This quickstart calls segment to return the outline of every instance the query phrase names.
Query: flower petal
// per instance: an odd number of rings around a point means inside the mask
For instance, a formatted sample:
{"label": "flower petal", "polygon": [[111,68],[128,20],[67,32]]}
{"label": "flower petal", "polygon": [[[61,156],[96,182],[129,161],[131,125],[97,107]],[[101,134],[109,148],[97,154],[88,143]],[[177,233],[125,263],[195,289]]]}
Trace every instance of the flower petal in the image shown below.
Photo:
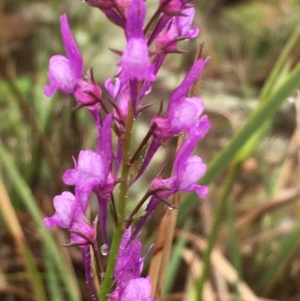
{"label": "flower petal", "polygon": [[55,213],[52,217],[45,218],[44,221],[44,225],[48,228],[55,227],[53,226],[58,226],[62,228],[69,228],[71,223],[73,219],[73,215],[72,212],[74,209],[74,204],[76,203],[76,199],[74,195],[72,193],[68,192],[63,192],[62,194],[55,197],[53,201],[56,212]]}
{"label": "flower petal", "polygon": [[130,280],[130,281],[125,288],[120,300],[121,301],[133,301],[131,300],[140,301],[150,301],[154,300],[150,297],[151,293],[151,287],[150,278],[148,277],[146,278],[138,278]]}
{"label": "flower petal", "polygon": [[71,68],[74,78],[80,79],[83,75],[83,63],[81,54],[74,38],[71,31],[66,14],[63,14],[60,18],[61,25],[61,29],[62,37],[66,53],[70,63]]}
{"label": "flower petal", "polygon": [[58,89],[65,93],[69,94],[74,92],[75,86],[77,81],[74,77],[71,69],[69,60],[65,57],[61,55],[55,55],[50,58],[49,65],[48,78],[49,76],[50,85],[46,85],[44,89],[45,95],[49,97],[53,95],[56,91]]}

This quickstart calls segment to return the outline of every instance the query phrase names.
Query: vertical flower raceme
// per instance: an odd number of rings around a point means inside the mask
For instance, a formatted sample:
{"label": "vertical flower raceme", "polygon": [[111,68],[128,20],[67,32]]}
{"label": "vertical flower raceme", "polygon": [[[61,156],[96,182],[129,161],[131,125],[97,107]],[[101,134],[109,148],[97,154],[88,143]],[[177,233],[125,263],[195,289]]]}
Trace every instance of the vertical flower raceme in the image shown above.
{"label": "vertical flower raceme", "polygon": [[[198,26],[192,26],[195,10],[190,4],[191,0],[160,0],[154,14],[147,19],[147,2],[140,0],[85,0],[88,4],[101,10],[111,22],[118,25],[123,31],[127,43],[125,49],[116,52],[120,55],[118,75],[107,79],[104,86],[107,93],[103,93],[91,70],[84,72],[82,56],[72,34],[66,14],[60,16],[61,32],[66,56],[55,55],[50,58],[48,74],[49,84],[44,86],[44,92],[47,97],[51,97],[58,90],[63,93],[73,95],[78,104],[76,108],[85,108],[94,116],[97,139],[94,147],[80,151],[73,167],[63,173],[63,182],[74,189],[74,194],[66,191],[55,197],[53,201],[55,212],[53,216],[43,219],[47,229],[56,226],[70,231],[70,245],[79,246],[82,252],[86,279],[92,299],[97,301],[91,274],[91,249],[94,253],[98,280],[100,284],[100,300],[121,301],[152,301],[150,278],[141,276],[145,256],[141,256],[142,244],[137,238],[148,218],[161,201],[172,207],[167,198],[176,192],[195,193],[202,199],[208,194],[208,188],[197,183],[206,171],[206,167],[201,158],[193,153],[198,143],[208,132],[210,124],[204,112],[204,101],[197,96],[189,96],[188,91],[201,75],[208,59],[197,59],[183,80],[170,96],[165,114],[161,106],[158,113],[150,118],[148,134],[138,143],[134,143],[132,133],[141,112],[150,106],[143,104],[144,97],[151,92],[152,86],[167,55],[171,53],[182,53],[178,46],[179,41],[195,38],[199,33]],[[137,201],[132,212],[128,212],[128,203],[136,200],[127,198],[135,181],[143,175],[159,147],[167,140],[181,134],[187,137],[175,155],[172,175],[166,179],[161,173],[150,181],[143,197]],[[96,217],[93,223],[86,217],[93,195],[98,202]],[[109,255],[106,271],[101,271],[101,255]],[[108,220],[112,222],[109,226],[114,228],[112,240],[107,233]],[[142,216],[137,214],[148,199],[150,199]],[[144,151],[146,156],[141,164],[136,164]],[[135,164],[139,166],[136,175],[132,177]],[[102,241],[102,247],[98,247],[98,240]],[[154,101],[153,106],[160,106]]]}

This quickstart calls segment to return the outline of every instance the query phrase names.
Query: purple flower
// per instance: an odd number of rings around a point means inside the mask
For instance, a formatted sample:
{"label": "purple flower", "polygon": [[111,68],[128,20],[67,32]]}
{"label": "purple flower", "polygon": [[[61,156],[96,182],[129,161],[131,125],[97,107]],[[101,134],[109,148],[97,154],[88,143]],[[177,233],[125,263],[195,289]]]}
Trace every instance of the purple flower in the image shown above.
{"label": "purple flower", "polygon": [[163,12],[168,15],[175,16],[181,14],[187,3],[191,2],[193,0],[160,0],[160,7]]}
{"label": "purple flower", "polygon": [[85,3],[86,1],[89,5],[99,8],[105,14],[108,19],[117,25],[123,28],[125,27],[124,15],[123,17],[122,13],[120,16],[120,8],[116,10],[115,11],[116,1],[114,0],[86,0]]}
{"label": "purple flower", "polygon": [[66,14],[64,14],[60,17],[62,38],[67,57],[60,55],[55,55],[50,58],[48,74],[50,84],[44,86],[44,92],[47,97],[51,97],[58,89],[67,94],[74,94],[75,97],[80,105],[87,106],[90,111],[95,109],[99,106],[97,103],[102,94],[102,90],[94,81],[90,72],[87,71],[86,78],[84,78],[82,57],[71,31]]}
{"label": "purple flower", "polygon": [[81,191],[90,192],[95,186],[104,184],[105,180],[106,180],[105,176],[103,172],[104,166],[104,162],[101,155],[91,150],[82,150],[79,154],[77,163],[74,159],[75,169],[70,169],[65,172],[63,176],[63,180],[65,184],[70,185],[74,185]]}
{"label": "purple flower", "polygon": [[144,258],[139,258],[142,250],[142,244],[136,240],[129,244],[129,240],[131,236],[131,227],[130,227],[124,231],[119,249],[117,260],[114,272],[114,276],[117,282],[122,284],[127,283],[132,279],[140,277],[142,271]]}
{"label": "purple flower", "polygon": [[144,260],[147,254],[143,257],[139,257],[142,249],[142,244],[135,239],[130,241],[131,235],[131,226],[123,233],[122,239],[119,250],[115,268],[114,272],[114,276],[116,283],[116,288],[109,296],[109,301],[127,301],[132,300],[145,301],[149,301],[154,300],[150,297],[151,291],[151,286],[149,277],[143,279],[141,276]]}
{"label": "purple flower", "polygon": [[76,193],[76,198],[72,193],[68,192],[64,192],[60,195],[55,197],[53,201],[56,212],[52,217],[48,217],[44,219],[44,224],[47,228],[51,228],[55,226],[58,226],[62,228],[67,229],[70,231],[76,231],[82,235],[78,235],[77,233],[71,232],[71,244],[79,245],[83,256],[85,271],[86,279],[92,299],[96,301],[96,296],[93,287],[91,275],[91,268],[90,243],[95,244],[96,242],[96,231],[97,217],[92,225],[88,220],[85,215],[86,208],[83,209],[81,205],[80,193]]}
{"label": "purple flower", "polygon": [[123,14],[124,16],[128,18],[128,13],[129,7],[132,1],[133,0],[115,0],[116,7],[117,5],[119,9]]}
{"label": "purple flower", "polygon": [[78,82],[83,76],[83,64],[82,57],[73,36],[68,23],[67,15],[63,14],[60,18],[61,25],[61,29],[62,37],[67,57],[60,55],[55,55],[51,57],[49,64],[49,69],[48,74],[50,85],[46,85],[44,88],[44,92],[46,96],[50,97],[57,91],[55,90],[60,90],[65,93],[70,94],[74,93],[76,86]]}
{"label": "purple flower", "polygon": [[202,198],[206,197],[208,190],[207,186],[200,185],[196,182],[203,176],[206,171],[206,165],[204,164],[199,156],[191,156],[192,152],[200,139],[204,137],[210,128],[210,124],[206,116],[204,116],[196,123],[194,130],[189,131],[189,136],[185,141],[176,154],[174,162],[174,172],[172,177],[163,180],[161,176],[156,177],[152,182],[150,186],[150,190],[155,191],[146,208],[145,214],[138,223],[130,239],[130,241],[134,240],[149,217],[161,200],[167,200],[168,197],[177,192],[189,192],[194,191]]}
{"label": "purple flower", "polygon": [[96,84],[91,74],[91,72],[86,72],[85,79],[85,80],[82,79],[78,80],[74,93],[74,96],[78,102],[80,106],[86,106],[90,111],[95,110],[99,110],[99,104],[98,102],[102,95],[102,91],[100,87]]}
{"label": "purple flower", "polygon": [[114,0],[88,0],[86,1],[89,5],[97,7],[101,9],[106,9],[114,7]]}
{"label": "purple flower", "polygon": [[154,301],[154,299],[150,297],[151,293],[151,286],[150,279],[151,278],[148,277],[144,278],[138,278],[130,280],[130,281],[125,288],[120,300],[121,301],[133,301],[131,300],[140,301]]}
{"label": "purple flower", "polygon": [[170,106],[166,118],[155,117],[151,120],[154,125],[153,135],[159,139],[159,140],[164,141],[173,136],[179,133],[183,130],[186,130],[195,125],[195,124],[199,117],[202,113],[204,108],[204,104],[202,100],[196,97],[186,98],[184,97],[177,101],[176,106]]}
{"label": "purple flower", "polygon": [[[53,201],[56,212],[52,217],[48,217],[44,219],[44,224],[47,228],[51,228],[55,226],[59,226],[61,228],[80,232],[91,240],[95,240],[96,234],[95,226],[90,224],[85,216],[85,212],[80,205],[81,202],[80,195],[75,196],[69,192],[63,192],[62,194],[55,197]],[[71,243],[86,244],[87,242],[84,238],[71,232]]]}
{"label": "purple flower", "polygon": [[174,193],[178,191],[187,192],[196,191],[199,197],[204,198],[207,194],[208,190],[206,186],[202,186],[196,183],[203,176],[206,171],[206,165],[204,164],[199,156],[190,156],[187,160],[183,162],[179,161],[177,166],[175,166],[175,175],[170,178],[166,179],[157,178],[153,180],[151,184],[151,188],[156,189],[163,187],[170,189],[164,192],[158,192],[157,195],[165,198]]}
{"label": "purple flower", "polygon": [[128,13],[126,25],[126,31],[127,45],[120,62],[118,66],[122,67],[120,76],[124,81],[137,79],[138,80],[155,81],[155,76],[153,72],[153,67],[150,62],[147,41],[144,36],[143,29],[143,25],[146,13],[146,6],[143,0],[132,0],[128,10]]}
{"label": "purple flower", "polygon": [[204,107],[203,101],[196,97],[191,97],[189,98],[185,97],[190,87],[200,75],[208,59],[203,60],[201,59],[196,61],[182,82],[173,93],[170,98],[166,116],[162,117],[157,116],[153,118],[151,122],[152,124],[154,138],[150,146],[142,166],[141,167],[139,172],[134,181],[138,179],[145,170],[159,147],[162,143],[174,135],[178,135],[181,131],[185,131],[189,132],[189,130],[195,128],[199,120],[199,116],[202,114]]}
{"label": "purple flower", "polygon": [[194,18],[195,10],[192,6],[182,11],[182,15],[172,18],[169,22],[161,32],[155,39],[156,51],[158,52],[162,52],[166,53],[171,52],[178,52],[177,44],[179,40],[195,38],[199,33],[199,28],[197,27],[190,29],[192,23]]}
{"label": "purple flower", "polygon": [[152,120],[152,125],[154,125],[154,135],[158,140],[164,141],[174,135],[179,134],[183,130],[187,130],[195,125],[199,117],[202,113],[204,108],[204,104],[202,100],[196,97],[187,98],[185,97],[190,87],[193,83],[200,75],[208,59],[204,60],[201,59],[194,63],[194,64],[182,82],[178,87],[173,93],[170,98],[168,107],[166,117],[163,118],[159,117],[154,117]]}
{"label": "purple flower", "polygon": [[105,82],[105,86],[107,90],[112,98],[117,108],[113,110],[113,114],[114,118],[118,123],[119,127],[119,129],[121,132],[125,131],[125,124],[128,113],[128,109],[130,97],[128,85],[124,84],[118,77],[114,78],[110,78]]}

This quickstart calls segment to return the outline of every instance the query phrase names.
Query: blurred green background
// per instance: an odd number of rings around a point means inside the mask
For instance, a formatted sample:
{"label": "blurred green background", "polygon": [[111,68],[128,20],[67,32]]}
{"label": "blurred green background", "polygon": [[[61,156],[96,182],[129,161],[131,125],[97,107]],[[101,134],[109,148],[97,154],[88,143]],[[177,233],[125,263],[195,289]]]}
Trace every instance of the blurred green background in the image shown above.
{"label": "blurred green background", "polygon": [[[201,98],[206,102],[206,110],[213,128],[196,150],[210,167],[202,182],[210,185],[210,195],[205,201],[199,201],[192,195],[184,198],[179,211],[178,229],[187,231],[190,236],[182,236],[180,230],[174,241],[174,248],[164,294],[166,300],[199,300],[201,282],[205,279],[203,300],[300,300],[300,225],[299,221],[300,125],[300,100],[296,93],[300,83],[299,59],[300,55],[300,0],[209,0],[196,0],[195,4],[197,11],[194,23],[200,27],[201,33],[197,39],[188,43],[182,42],[181,48],[189,52],[183,55],[173,54],[168,57],[158,76],[149,100],[166,100],[193,62],[198,44],[204,42],[204,55],[212,57],[202,77]],[[59,16],[67,11],[73,32],[83,55],[86,69],[92,67],[97,81],[103,87],[104,80],[116,74],[118,57],[108,49],[123,49],[125,41],[121,30],[108,22],[101,12],[78,0],[49,0],[45,1],[27,0],[0,0],[0,253],[0,301],[27,300],[90,300],[84,277],[80,253],[76,248],[62,249],[61,245],[68,242],[68,234],[58,229],[50,231],[43,227],[42,218],[53,214],[52,198],[66,189],[61,179],[63,172],[73,164],[70,156],[76,156],[80,150],[94,147],[96,135],[91,118],[85,110],[71,111],[77,105],[72,97],[57,92],[50,100],[43,95],[43,86],[48,82],[47,73],[48,61],[52,54],[64,53],[59,26]],[[162,205],[147,225],[143,238],[149,241],[165,209]],[[171,141],[155,160],[156,164],[148,175],[154,175],[163,160],[168,160],[170,149],[175,145]],[[138,140],[147,127],[147,123],[142,122],[136,132]],[[210,273],[201,277],[201,272],[208,264],[209,256],[212,261]],[[217,248],[212,256],[205,247],[206,243]],[[156,7],[156,0],[147,1],[151,13]],[[136,189],[132,198],[137,200],[142,192]],[[145,121],[151,118],[150,112],[142,116]],[[147,179],[141,185],[146,188]]]}

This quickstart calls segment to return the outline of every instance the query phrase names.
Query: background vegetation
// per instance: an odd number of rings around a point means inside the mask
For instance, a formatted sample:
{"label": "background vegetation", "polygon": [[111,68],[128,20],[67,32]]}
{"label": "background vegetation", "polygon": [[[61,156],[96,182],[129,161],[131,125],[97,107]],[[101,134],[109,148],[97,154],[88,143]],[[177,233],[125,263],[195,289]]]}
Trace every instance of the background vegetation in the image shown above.
{"label": "background vegetation", "polygon": [[[183,55],[172,55],[167,61],[154,88],[151,101],[166,99],[193,61],[198,43],[204,42],[204,52],[211,60],[202,77],[201,97],[205,101],[212,128],[208,136],[200,143],[198,151],[210,168],[202,181],[210,186],[209,198],[201,201],[193,195],[183,196],[179,210],[172,255],[164,287],[164,300],[171,300],[213,300],[300,300],[300,257],[299,188],[300,159],[300,97],[295,93],[300,84],[300,3],[296,0],[239,0],[197,0],[195,4],[197,9],[196,23],[201,27],[201,38],[181,47],[190,53]],[[72,165],[71,155],[77,155],[80,149],[94,147],[95,135],[91,120],[84,110],[72,111],[75,100],[58,92],[51,100],[43,96],[43,86],[47,81],[47,68],[49,57],[55,53],[63,53],[58,18],[61,13],[67,12],[87,67],[93,67],[98,82],[102,85],[105,79],[115,74],[118,57],[109,51],[108,47],[121,49],[124,41],[118,28],[110,25],[100,12],[79,1],[38,0],[0,0],[0,229],[0,300],[8,301],[27,300],[89,300],[80,254],[76,248],[61,248],[68,240],[68,234],[58,229],[51,231],[44,229],[42,218],[53,214],[52,198],[66,188],[60,180],[64,170]],[[158,230],[157,225],[167,208],[162,206],[148,224],[142,236],[150,244]],[[155,158],[156,165],[148,173],[156,173],[161,163],[171,157],[174,141]],[[142,123],[136,133],[137,138],[146,127]],[[153,10],[156,5],[156,0],[148,1]],[[139,199],[139,190],[130,199]]]}

